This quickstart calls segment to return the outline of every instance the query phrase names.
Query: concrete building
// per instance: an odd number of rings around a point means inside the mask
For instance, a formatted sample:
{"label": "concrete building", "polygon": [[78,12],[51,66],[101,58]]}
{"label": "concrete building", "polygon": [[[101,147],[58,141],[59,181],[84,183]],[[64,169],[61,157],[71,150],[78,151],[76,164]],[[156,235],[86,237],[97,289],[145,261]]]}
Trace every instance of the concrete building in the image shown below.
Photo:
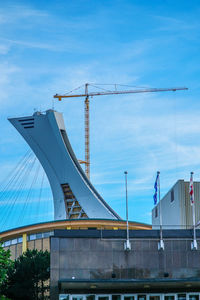
{"label": "concrete building", "polygon": [[[103,230],[111,230],[115,231],[120,230],[126,230],[126,222],[121,220],[92,219],[80,219],[76,220],[74,219],[72,220],[63,220],[53,221],[35,224],[16,228],[2,232],[0,232],[0,239],[3,243],[3,247],[6,249],[10,249],[11,253],[11,257],[13,260],[20,256],[28,249],[36,249],[45,251],[46,250],[50,251],[50,237],[54,234],[54,230],[61,229],[68,231],[75,230],[88,230],[91,232],[92,229]],[[129,222],[129,226],[130,230],[151,230],[151,225],[135,222]]]}
{"label": "concrete building", "polygon": [[[53,236],[51,236],[51,299],[70,300],[200,300],[200,250],[191,250],[192,231],[188,230],[167,230],[163,231],[163,237],[165,245],[165,250],[158,250],[159,231],[155,230],[130,230],[131,251],[124,251],[124,242],[126,238],[126,230],[114,230],[93,230],[89,231],[81,230],[77,231],[55,230]],[[199,244],[200,233],[198,229],[197,235]]]}
{"label": "concrete building", "polygon": [[43,167],[49,181],[53,195],[54,205],[54,220],[89,218],[120,219],[116,212],[109,206],[99,194],[88,179],[81,167],[75,155],[68,139],[62,114],[52,110],[47,110],[45,113],[37,112],[32,115],[27,117],[11,118],[9,120],[22,136],[29,145],[37,157]]}
{"label": "concrete building", "polygon": [[[187,229],[192,228],[193,224],[192,211],[192,207],[190,202],[189,193],[189,182],[185,182],[184,180],[178,180],[175,184],[167,193],[161,200],[161,206],[159,203],[153,208],[152,213],[152,225],[153,229],[158,229],[160,224],[160,206],[162,211],[162,221],[164,229]],[[195,210],[196,224],[200,221],[200,182],[194,182],[194,200]]]}
{"label": "concrete building", "polygon": [[[163,238],[165,246],[165,250],[158,250],[158,245],[160,234],[158,230],[151,230],[150,226],[143,224],[130,222],[130,237],[131,251],[124,251],[124,243],[126,239],[126,222],[117,220],[101,220],[93,219],[81,220],[67,220],[42,223],[14,229],[0,234],[0,238],[4,241],[4,247],[11,250],[13,260],[27,248],[49,250],[51,258],[50,268],[51,276],[51,300],[148,300],[200,300],[200,250],[191,250],[191,243],[193,235],[191,230],[163,230]],[[198,249],[200,249],[200,230],[197,230],[197,237]]]}

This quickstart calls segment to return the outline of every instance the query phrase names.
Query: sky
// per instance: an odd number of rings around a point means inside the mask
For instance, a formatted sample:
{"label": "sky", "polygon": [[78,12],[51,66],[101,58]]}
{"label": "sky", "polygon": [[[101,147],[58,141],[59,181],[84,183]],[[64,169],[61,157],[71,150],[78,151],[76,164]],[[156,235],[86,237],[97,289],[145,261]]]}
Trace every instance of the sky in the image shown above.
{"label": "sky", "polygon": [[[53,99],[53,95],[57,93],[63,94],[87,82],[95,84],[121,84],[135,87],[156,88],[189,87],[188,91],[167,92],[106,96],[95,97],[91,99],[90,113],[91,137],[91,181],[102,196],[121,217],[125,219],[125,188],[124,171],[128,171],[128,184],[129,218],[133,221],[151,223],[151,212],[153,204],[154,183],[157,171],[161,171],[161,197],[175,184],[178,179],[189,180],[190,171],[194,171],[194,181],[200,181],[200,126],[199,111],[200,71],[199,67],[200,59],[200,1],[174,0],[151,1],[145,0],[68,0],[52,1],[23,0],[13,1],[7,0],[0,3],[0,131],[0,188],[7,191],[0,193],[0,216],[3,221],[1,230],[25,224],[52,220],[53,216],[52,196],[49,185],[38,162],[34,158],[24,140],[8,121],[8,117],[31,115],[36,110],[44,111],[52,107],[63,114],[68,135],[77,158],[84,159],[84,99],[70,99],[59,102]],[[16,173],[18,161],[30,154],[27,160],[27,171],[16,184],[8,180]],[[27,176],[29,183],[25,185],[24,180]],[[16,193],[17,189],[21,193],[19,198]]]}

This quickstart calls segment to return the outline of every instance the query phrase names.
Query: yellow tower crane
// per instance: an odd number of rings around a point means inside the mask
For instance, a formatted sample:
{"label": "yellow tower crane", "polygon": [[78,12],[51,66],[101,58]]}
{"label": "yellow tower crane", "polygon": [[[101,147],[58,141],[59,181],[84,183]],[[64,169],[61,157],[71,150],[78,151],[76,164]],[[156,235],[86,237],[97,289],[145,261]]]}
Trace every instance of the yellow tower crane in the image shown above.
{"label": "yellow tower crane", "polygon": [[110,91],[92,92],[88,92],[89,83],[85,83],[85,93],[81,94],[77,94],[59,95],[58,94],[54,95],[54,98],[57,98],[60,102],[63,98],[84,97],[85,97],[85,161],[79,161],[80,163],[84,163],[85,165],[85,172],[88,178],[89,180],[90,178],[90,133],[89,112],[89,97],[104,95],[127,94],[157,92],[164,92],[171,91],[184,90],[188,90],[188,88],[184,87],[164,88],[143,88],[132,90],[118,90]]}

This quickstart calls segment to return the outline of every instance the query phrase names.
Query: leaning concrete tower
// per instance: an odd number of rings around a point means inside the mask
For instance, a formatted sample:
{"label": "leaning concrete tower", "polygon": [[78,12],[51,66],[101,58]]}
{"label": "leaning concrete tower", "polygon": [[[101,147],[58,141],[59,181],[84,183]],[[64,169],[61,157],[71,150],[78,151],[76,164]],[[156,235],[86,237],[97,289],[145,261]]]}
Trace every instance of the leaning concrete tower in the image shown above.
{"label": "leaning concrete tower", "polygon": [[31,116],[15,118],[10,118],[9,120],[22,136],[29,145],[39,160],[44,169],[49,181],[53,195],[54,207],[54,220],[69,219],[92,218],[116,219],[120,219],[116,212],[103,200],[86,176],[79,163],[71,147],[66,131],[62,114],[52,110],[48,110],[44,113],[36,112]]}

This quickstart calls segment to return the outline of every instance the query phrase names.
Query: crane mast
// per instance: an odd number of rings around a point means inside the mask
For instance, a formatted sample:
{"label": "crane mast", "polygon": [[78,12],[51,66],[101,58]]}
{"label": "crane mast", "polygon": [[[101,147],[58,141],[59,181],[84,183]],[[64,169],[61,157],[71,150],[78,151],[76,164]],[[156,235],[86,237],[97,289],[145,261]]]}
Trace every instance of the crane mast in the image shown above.
{"label": "crane mast", "polygon": [[86,96],[85,101],[85,172],[88,178],[89,180],[90,178],[90,133],[89,128],[90,130],[89,123],[89,101],[88,88],[88,84],[85,84],[85,92]]}
{"label": "crane mast", "polygon": [[180,90],[188,90],[188,88],[184,87],[164,88],[150,88],[131,90],[123,90],[119,91],[115,90],[116,91],[90,92],[89,94],[88,89],[89,83],[85,83],[85,93],[83,94],[78,94],[58,95],[59,94],[54,95],[54,98],[56,98],[60,101],[64,98],[85,97],[85,161],[80,161],[80,163],[84,163],[85,165],[85,172],[89,180],[90,178],[90,129],[89,116],[89,97],[104,95],[108,95],[127,94],[141,93],[158,92],[163,92],[172,91],[174,92]]}

